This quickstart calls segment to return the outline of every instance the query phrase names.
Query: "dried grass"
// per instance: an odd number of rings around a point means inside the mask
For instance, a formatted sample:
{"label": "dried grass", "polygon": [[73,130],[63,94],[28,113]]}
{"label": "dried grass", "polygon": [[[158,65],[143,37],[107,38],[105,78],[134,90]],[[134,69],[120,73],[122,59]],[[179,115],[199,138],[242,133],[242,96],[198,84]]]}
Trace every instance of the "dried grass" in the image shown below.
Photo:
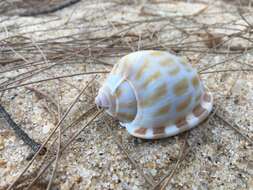
{"label": "dried grass", "polygon": [[[49,155],[50,159],[44,160],[38,157],[38,151],[26,167],[17,171],[19,175],[10,182],[8,189],[21,186],[29,190],[43,174],[48,183],[47,189],[60,184],[53,183],[59,176],[57,172],[63,155],[71,153],[71,149],[66,149],[90,123],[103,111],[96,112],[95,107],[86,105],[93,105],[93,100],[98,86],[94,76],[108,73],[116,59],[130,52],[145,49],[156,49],[169,51],[177,54],[186,56],[199,71],[213,92],[219,92],[215,95],[216,104],[224,99],[217,85],[211,86],[217,78],[222,81],[226,73],[232,76],[236,73],[248,75],[253,71],[252,53],[253,47],[253,29],[251,1],[242,1],[240,8],[232,4],[219,1],[215,1],[214,5],[203,1],[191,1],[182,5],[188,9],[171,12],[165,11],[174,6],[180,8],[181,1],[148,1],[142,4],[137,1],[81,2],[83,9],[76,11],[79,5],[74,5],[70,10],[66,9],[50,15],[34,18],[23,18],[12,16],[7,12],[17,7],[17,2],[6,0],[0,3],[0,24],[2,25],[0,33],[0,80],[1,104],[12,105],[16,103],[6,103],[12,101],[9,97],[16,93],[27,93],[24,87],[33,92],[49,103],[47,109],[54,118],[55,127],[48,136],[38,140],[43,141],[40,151],[45,146],[49,147],[50,151]],[[149,186],[143,184],[142,188],[152,189],[157,188],[166,189],[166,187],[180,170],[180,163],[184,163],[185,153],[189,153],[191,149],[185,150],[187,139],[185,139],[177,161],[173,163],[174,169],[167,175],[160,176],[158,180],[151,176],[128,150],[123,141],[119,141],[117,137],[113,137],[116,143],[145,180]],[[252,132],[250,128],[236,126],[236,132],[242,135],[242,141],[248,141],[248,146],[252,145]],[[77,90],[78,94],[72,103],[62,97],[69,90]],[[227,121],[226,116],[217,115],[210,120],[220,119],[234,130],[234,125]],[[20,180],[30,167],[33,172],[27,185],[27,180]],[[77,131],[73,126],[83,121],[87,121],[83,128]],[[78,80],[89,81],[81,91]],[[53,98],[46,94],[51,92],[59,94]],[[111,137],[118,133],[112,131],[106,135]],[[225,97],[234,97],[229,92]],[[116,122],[112,122],[112,126],[118,125]],[[82,70],[73,73],[77,68]],[[79,110],[88,110],[89,114],[85,112]],[[63,15],[69,13],[67,18]],[[92,79],[87,75],[93,75]],[[83,105],[80,109],[80,101]],[[50,167],[54,162],[54,168]],[[222,20],[222,16],[227,18]],[[54,88],[58,83],[58,88]],[[73,127],[63,127],[68,125]],[[84,109],[88,107],[92,109]]]}

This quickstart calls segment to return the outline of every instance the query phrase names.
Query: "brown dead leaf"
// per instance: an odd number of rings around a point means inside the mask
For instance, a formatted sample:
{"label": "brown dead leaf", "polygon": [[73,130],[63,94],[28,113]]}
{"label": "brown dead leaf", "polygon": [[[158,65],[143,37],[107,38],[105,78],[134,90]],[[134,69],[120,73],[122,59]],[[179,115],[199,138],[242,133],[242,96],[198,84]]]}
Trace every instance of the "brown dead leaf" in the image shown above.
{"label": "brown dead leaf", "polygon": [[6,165],[6,161],[5,161],[1,159],[0,160],[0,167],[2,167]]}

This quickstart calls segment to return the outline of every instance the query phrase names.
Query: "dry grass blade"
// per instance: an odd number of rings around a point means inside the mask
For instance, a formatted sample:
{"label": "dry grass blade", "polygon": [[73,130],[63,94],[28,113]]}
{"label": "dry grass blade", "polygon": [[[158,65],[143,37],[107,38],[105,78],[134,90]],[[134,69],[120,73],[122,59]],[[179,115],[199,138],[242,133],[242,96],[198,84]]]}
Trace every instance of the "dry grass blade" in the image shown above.
{"label": "dry grass blade", "polygon": [[[61,154],[60,152],[61,148],[61,142],[62,138],[61,140],[62,132],[62,127],[59,127],[58,136],[58,144],[55,163],[52,173],[52,174],[47,187],[47,190],[50,190],[52,186],[54,178],[55,178],[57,168],[58,164]],[[58,111],[58,120],[60,120],[61,116],[61,109],[59,101],[58,103],[58,107],[57,105]]]}
{"label": "dry grass blade", "polygon": [[[14,78],[19,77],[23,75],[24,75],[28,74],[29,75],[25,76],[22,78],[12,81],[13,80],[9,81],[9,80],[4,82],[0,84],[0,88],[1,86],[2,88],[9,85],[23,81],[32,77],[41,73],[42,72],[52,68],[57,65],[59,64],[57,63],[55,63],[55,64],[47,66],[37,69],[35,69],[31,71],[25,72],[27,73],[21,73],[23,74],[14,77]],[[31,73],[33,74],[29,74],[30,73]]]}
{"label": "dry grass blade", "polygon": [[201,72],[198,74],[208,74],[215,73],[230,72],[242,72],[240,71],[248,72],[252,72],[253,70],[253,69],[226,69],[222,70],[217,70],[211,71]]}
{"label": "dry grass blade", "polygon": [[[54,64],[40,68],[41,69],[35,69],[31,71],[24,73],[15,77],[15,78],[23,75],[28,73],[28,74],[30,75],[24,77],[20,79],[15,80],[11,82],[5,81],[5,82],[0,84],[0,88],[2,85],[2,87],[13,84],[14,83],[19,82],[32,77],[41,73],[42,72],[52,68],[60,64],[61,63],[54,63]],[[56,57],[61,58],[62,58],[61,61],[62,62],[67,60],[71,58],[72,57],[74,56],[72,55],[67,56],[63,58],[62,57],[61,55]],[[76,54],[81,52],[86,49],[88,48],[84,48],[76,52]],[[31,74],[29,74],[30,73],[34,71],[37,71]],[[98,40],[97,44],[99,42]],[[94,44],[96,44],[95,42]],[[41,51],[40,52],[41,54]]]}
{"label": "dry grass blade", "polygon": [[35,39],[31,38],[32,44],[34,44],[34,45],[38,50],[42,57],[45,63],[48,64],[49,62],[46,56],[42,50],[39,46],[34,40]]}
{"label": "dry grass blade", "polygon": [[101,74],[105,74],[109,72],[110,71],[95,71],[91,72],[86,72],[73,74],[69,75],[65,75],[56,77],[53,77],[45,79],[29,82],[18,85],[11,87],[0,89],[0,93],[2,91],[4,91],[17,88],[20,87],[22,87],[28,85],[44,82],[48,81],[53,80],[64,78],[74,77],[75,76],[86,75]]}
{"label": "dry grass blade", "polygon": [[[63,132],[62,133],[66,132],[69,129],[77,125],[86,118],[92,116],[97,110],[96,106],[92,106],[91,108],[87,109],[87,111],[86,111],[80,116],[69,125],[61,131]],[[46,170],[54,161],[54,157],[53,160],[51,162],[47,162],[47,165],[40,169],[40,170],[37,174],[37,176],[33,179],[31,183],[29,184],[28,189],[32,187],[36,182],[39,178]],[[59,136],[56,136],[56,138],[52,140],[51,146],[48,146],[48,149],[52,148],[52,145],[55,143]],[[58,153],[61,154],[61,152]]]}
{"label": "dry grass blade", "polygon": [[57,110],[57,106],[58,107],[54,99],[49,95],[35,88],[31,87],[24,87],[27,89],[33,92],[34,92],[38,99],[42,99],[42,98],[51,103],[53,107],[53,109]]}
{"label": "dry grass blade", "polygon": [[[80,134],[89,124],[90,126],[90,123],[94,121],[103,111],[104,110],[99,110],[101,111],[97,111],[89,121],[78,131],[70,138],[66,144],[62,146],[62,148],[59,153],[60,154],[62,154],[67,148]],[[27,190],[31,189],[33,184],[37,181],[37,180],[46,170],[55,160],[57,158],[52,158],[52,159],[48,161],[47,165],[42,169],[40,171],[37,175],[36,177],[27,188]]]}
{"label": "dry grass blade", "polygon": [[[203,189],[202,183],[192,184],[191,182],[206,180],[209,176],[207,166],[212,163],[213,156],[202,168],[198,166],[205,162],[204,150],[211,150],[219,155],[215,141],[221,139],[223,143],[221,149],[226,149],[225,144],[230,144],[234,151],[238,156],[234,157],[230,155],[214,165],[222,169],[215,174],[220,176],[209,181],[207,188],[213,187],[223,181],[226,189],[232,189],[237,186],[250,186],[248,180],[251,176],[245,173],[238,178],[237,162],[250,163],[250,155],[240,149],[241,142],[252,145],[251,134],[245,133],[250,130],[252,121],[250,117],[252,104],[250,100],[252,92],[252,52],[253,48],[252,27],[252,13],[251,0],[241,0],[239,4],[234,0],[218,0],[215,4],[205,1],[178,1],[156,0],[142,2],[116,0],[99,2],[74,0],[45,0],[38,2],[31,0],[22,0],[8,1],[0,1],[0,45],[0,98],[15,120],[30,124],[23,126],[30,130],[30,134],[47,146],[47,157],[30,162],[22,168],[23,160],[8,159],[8,155],[16,155],[16,149],[23,145],[18,144],[14,147],[6,147],[3,151],[3,155],[0,159],[12,166],[13,162],[20,165],[8,171],[9,167],[0,167],[4,174],[0,184],[7,188],[10,183],[10,188],[29,189],[40,188],[34,184],[42,180],[44,184],[43,188],[84,189],[143,189],[143,182],[153,189],[167,189],[171,186],[178,187],[187,180],[187,188],[195,188]],[[240,122],[243,128],[227,118],[228,114],[214,110],[210,117],[216,119],[209,125],[214,125],[217,119],[222,126],[227,125],[240,134],[239,138],[232,138],[226,130],[212,126],[212,133],[206,128],[197,129],[193,135],[188,135],[191,146],[183,151],[183,139],[167,146],[166,141],[158,141],[154,143],[145,143],[130,150],[131,144],[122,144],[120,137],[116,139],[117,145],[113,144],[105,146],[105,141],[98,137],[97,131],[102,129],[90,126],[86,139],[80,138],[80,141],[90,139],[89,144],[83,150],[78,142],[74,148],[81,149],[82,153],[68,149],[63,142],[70,142],[73,134],[77,135],[81,122],[88,121],[102,115],[102,111],[97,116],[93,117],[97,110],[94,104],[94,97],[97,92],[98,82],[88,87],[79,100],[75,94],[82,91],[83,84],[95,75],[108,73],[119,58],[135,50],[163,50],[187,57],[198,70],[204,84],[212,90],[217,102],[221,98],[226,97],[226,101],[222,101],[221,108],[226,106],[231,114],[242,118]],[[77,6],[71,7],[49,14],[28,17],[12,16],[11,12],[21,8],[28,10],[23,14],[32,15],[47,13],[58,9],[56,4],[64,7],[65,2],[80,2]],[[184,157],[192,148],[196,148],[200,151],[195,152],[198,159],[189,167],[180,166]],[[67,107],[59,119],[57,114],[59,106],[46,92],[56,95],[58,85],[61,104]],[[203,176],[192,175],[194,164],[202,170]],[[165,170],[169,163],[173,163],[165,177],[160,176]],[[122,155],[114,156],[120,150],[129,164],[121,161]],[[177,155],[170,156],[172,151],[180,146],[180,151]],[[139,161],[140,156],[134,151],[139,149],[145,157]],[[181,169],[186,175],[182,178],[176,177]],[[225,162],[233,163],[233,167],[227,168]],[[72,105],[74,98],[80,102]],[[76,177],[82,178],[79,182],[75,182]],[[115,132],[108,125],[108,131]],[[107,154],[100,154],[100,149]],[[158,178],[163,180],[157,184]],[[36,94],[36,99],[30,91]],[[0,142],[2,136],[0,128]],[[216,133],[221,129],[223,133]],[[112,149],[108,150],[109,146],[117,150]],[[88,155],[82,157],[81,153]],[[67,121],[68,116],[72,121]],[[202,140],[207,143],[202,145]]]}
{"label": "dry grass blade", "polygon": [[[136,168],[140,175],[145,179],[147,183],[153,187],[155,185],[155,181],[144,173],[140,166],[136,163],[136,161],[132,158],[124,147],[117,138],[117,136],[116,139],[116,143],[120,149],[120,150],[124,151],[123,152],[127,157],[129,161],[134,167],[135,168]],[[106,126],[113,136],[116,136],[114,133],[113,132],[111,128],[108,123],[107,123],[105,119],[102,118],[102,119],[106,125]]]}
{"label": "dry grass blade", "polygon": [[235,60],[243,56],[242,54],[238,55],[237,55],[233,57],[229,58],[228,58],[225,60],[211,65],[199,70],[199,73],[201,73],[207,70],[222,64],[226,63],[230,61]]}
{"label": "dry grass blade", "polygon": [[242,10],[240,9],[238,9],[238,12],[240,16],[247,25],[252,29],[253,29],[253,24],[252,24],[247,20],[243,14]]}
{"label": "dry grass blade", "polygon": [[164,190],[175,174],[180,165],[181,161],[182,162],[186,155],[186,151],[185,153],[187,146],[186,147],[187,143],[188,133],[187,131],[184,135],[183,140],[183,145],[181,146],[180,155],[179,153],[178,159],[175,166],[171,172],[163,177],[152,189],[155,190],[159,190],[157,189]]}
{"label": "dry grass blade", "polygon": [[214,116],[218,118],[223,121],[223,122],[235,131],[247,141],[249,141],[247,142],[251,144],[249,145],[253,145],[253,140],[248,137],[241,132],[239,128],[241,128],[235,124],[234,125],[228,121],[222,116],[218,113],[216,112]]}
{"label": "dry grass blade", "polygon": [[20,178],[28,169],[31,166],[35,159],[46,144],[51,138],[58,128],[60,127],[64,120],[72,109],[77,102],[81,96],[91,83],[95,80],[96,76],[82,89],[82,90],[77,96],[71,104],[67,110],[64,114],[59,122],[47,138],[43,143],[36,154],[34,156],[31,160],[26,166],[24,169],[12,183],[8,188],[8,190],[12,189],[17,182]]}

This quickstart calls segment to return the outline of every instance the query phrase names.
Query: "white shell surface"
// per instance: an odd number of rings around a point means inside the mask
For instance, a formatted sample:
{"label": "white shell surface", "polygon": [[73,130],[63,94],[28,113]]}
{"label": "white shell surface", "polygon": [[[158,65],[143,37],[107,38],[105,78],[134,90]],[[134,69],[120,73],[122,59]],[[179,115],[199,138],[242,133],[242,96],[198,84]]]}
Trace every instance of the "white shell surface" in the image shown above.
{"label": "white shell surface", "polygon": [[[125,126],[130,134],[139,137],[149,139],[163,138],[177,134],[196,126],[208,116],[212,108],[212,97],[210,93],[206,92],[201,82],[198,77],[197,71],[188,64],[186,59],[181,58],[167,52],[146,50],[135,52],[125,56],[115,65],[108,77],[103,88],[110,89],[110,93],[116,98],[117,105],[129,103],[131,109],[120,109],[120,106],[116,106],[115,112],[120,110],[129,115],[134,115],[131,119],[121,121],[121,125]],[[120,95],[116,92],[120,89]]]}

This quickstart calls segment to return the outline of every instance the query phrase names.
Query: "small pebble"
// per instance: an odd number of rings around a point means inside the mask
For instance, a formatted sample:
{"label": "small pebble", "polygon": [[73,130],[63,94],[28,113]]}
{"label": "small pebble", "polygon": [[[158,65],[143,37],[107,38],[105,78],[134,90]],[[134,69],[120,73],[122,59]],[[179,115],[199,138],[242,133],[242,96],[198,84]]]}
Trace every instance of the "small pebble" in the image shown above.
{"label": "small pebble", "polygon": [[6,165],[6,161],[5,161],[1,159],[0,160],[0,167],[2,167]]}
{"label": "small pebble", "polygon": [[48,124],[50,123],[46,124],[47,125],[43,126],[42,131],[43,134],[48,134],[49,133],[52,126],[52,124]]}
{"label": "small pebble", "polygon": [[152,176],[156,176],[157,174],[157,170],[156,169],[152,169],[150,170],[149,170]]}
{"label": "small pebble", "polygon": [[82,177],[78,175],[79,176],[75,176],[74,178],[74,181],[78,184],[82,182]]}
{"label": "small pebble", "polygon": [[112,181],[118,182],[119,179],[117,175],[113,175],[112,177]]}

